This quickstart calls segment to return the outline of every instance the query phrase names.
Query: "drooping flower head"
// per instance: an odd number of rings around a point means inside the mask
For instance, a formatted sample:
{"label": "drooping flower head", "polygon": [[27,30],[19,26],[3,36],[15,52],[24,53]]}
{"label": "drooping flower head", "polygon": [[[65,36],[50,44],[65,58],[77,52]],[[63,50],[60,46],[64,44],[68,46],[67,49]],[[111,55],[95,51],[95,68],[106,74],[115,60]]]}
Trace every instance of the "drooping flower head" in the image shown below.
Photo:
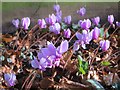
{"label": "drooping flower head", "polygon": [[64,29],[64,37],[69,38],[70,38],[71,34],[71,32],[69,28],[67,29],[68,30]]}
{"label": "drooping flower head", "polygon": [[13,19],[12,22],[12,23],[17,29],[19,26],[19,19]]}
{"label": "drooping flower head", "polygon": [[98,26],[100,21],[100,17],[98,16],[99,17],[94,17],[92,20],[93,23],[97,26]]}
{"label": "drooping flower head", "polygon": [[114,16],[112,15],[108,15],[108,22],[111,24],[113,24],[114,20]]}
{"label": "drooping flower head", "polygon": [[117,27],[120,27],[120,22],[117,21],[116,23]]}
{"label": "drooping flower head", "polygon": [[50,32],[54,32],[56,34],[60,34],[61,27],[59,23],[55,23],[54,25],[49,26],[49,28]]}
{"label": "drooping flower head", "polygon": [[109,49],[110,45],[110,41],[108,40],[103,40],[101,41],[100,42],[100,46],[103,51],[105,51]]}
{"label": "drooping flower head", "polygon": [[91,26],[91,21],[88,19],[84,19],[81,23],[80,25],[82,29],[88,30]]}
{"label": "drooping flower head", "polygon": [[40,27],[41,28],[46,28],[46,26],[47,28],[46,23],[44,19],[38,19],[38,24]]}
{"label": "drooping flower head", "polygon": [[51,16],[50,14],[48,18],[45,18],[45,19],[47,23],[47,24],[52,25],[54,25],[56,22],[56,17],[53,13]]}
{"label": "drooping flower head", "polygon": [[30,24],[30,18],[29,17],[26,17],[22,18],[22,27],[26,30],[27,30]]}
{"label": "drooping flower head", "polygon": [[55,12],[59,12],[60,10],[60,5],[57,4],[53,6]]}
{"label": "drooping flower head", "polygon": [[100,34],[100,29],[97,27],[95,27],[92,31],[92,36],[94,37],[91,37],[95,40],[98,39],[98,38]]}
{"label": "drooping flower head", "polygon": [[76,12],[81,16],[84,16],[86,12],[86,8],[85,7],[83,7],[81,8]]}
{"label": "drooping flower head", "polygon": [[4,77],[6,84],[7,82],[7,86],[11,86],[10,87],[15,85],[16,79],[16,75],[13,73],[7,73],[3,75],[5,76]]}
{"label": "drooping flower head", "polygon": [[64,18],[64,22],[67,24],[71,24],[71,15],[68,16]]}

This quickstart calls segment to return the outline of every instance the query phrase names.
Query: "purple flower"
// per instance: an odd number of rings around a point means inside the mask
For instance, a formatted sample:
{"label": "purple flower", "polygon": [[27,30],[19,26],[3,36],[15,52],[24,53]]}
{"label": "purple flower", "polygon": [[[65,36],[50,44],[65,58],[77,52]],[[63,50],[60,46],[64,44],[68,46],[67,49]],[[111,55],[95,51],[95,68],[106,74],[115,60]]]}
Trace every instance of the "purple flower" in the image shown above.
{"label": "purple flower", "polygon": [[8,86],[14,86],[16,81],[16,75],[12,73],[6,73],[8,74],[4,74],[4,78],[6,83],[7,83]]}
{"label": "purple flower", "polygon": [[120,27],[120,22],[117,21],[116,23],[117,27]]}
{"label": "purple flower", "polygon": [[110,41],[108,40],[103,40],[101,41],[100,42],[100,46],[104,52],[105,51],[108,50],[110,46]]}
{"label": "purple flower", "polygon": [[52,25],[54,25],[56,22],[56,17],[53,13],[52,15],[48,15],[50,16],[44,20],[46,20],[47,24]]}
{"label": "purple flower", "polygon": [[58,11],[60,12],[56,12],[56,20],[59,24],[62,20],[62,11]]}
{"label": "purple flower", "polygon": [[83,49],[86,49],[86,44],[90,44],[89,43],[92,39],[92,32],[87,31],[89,32],[85,31],[87,30],[83,30],[82,34],[78,32],[76,34],[77,39],[78,39],[74,44],[73,50],[75,50],[75,51],[79,49],[79,45],[81,45]]}
{"label": "purple flower", "polygon": [[45,68],[51,68],[55,66],[59,66],[60,62],[60,58],[62,57],[62,54],[68,50],[68,41],[66,40],[64,41],[62,41],[60,45],[59,47],[58,45],[57,49],[53,44],[54,43],[47,42],[47,47],[46,48],[42,48],[40,52],[38,54],[38,60],[35,58],[31,63],[32,67],[35,68],[39,68],[41,70],[45,70]]}
{"label": "purple flower", "polygon": [[88,30],[91,26],[91,21],[88,19],[84,19],[81,23],[80,25],[82,29]]}
{"label": "purple flower", "polygon": [[114,20],[114,16],[112,15],[108,15],[108,22],[111,24],[113,24]]}
{"label": "purple flower", "polygon": [[61,10],[58,12],[56,12],[56,16],[62,16],[62,11]]}
{"label": "purple flower", "polygon": [[71,16],[70,15],[64,18],[64,22],[67,24],[71,24]]}
{"label": "purple flower", "polygon": [[95,27],[92,31],[92,35],[94,40],[98,39],[98,38],[100,34],[100,29],[97,27]]}
{"label": "purple flower", "polygon": [[26,17],[22,18],[22,25],[25,30],[27,30],[30,24],[30,18],[29,17]]}
{"label": "purple flower", "polygon": [[38,24],[40,27],[41,28],[46,28],[46,26],[47,28],[46,23],[44,19],[38,19]]}
{"label": "purple flower", "polygon": [[64,37],[69,38],[70,38],[71,34],[71,32],[69,28],[67,29],[68,30],[64,29]]}
{"label": "purple flower", "polygon": [[12,23],[17,29],[19,26],[19,19],[13,19],[12,22]]}
{"label": "purple flower", "polygon": [[60,10],[60,5],[57,4],[53,6],[55,12],[59,12]]}
{"label": "purple flower", "polygon": [[100,17],[96,17],[92,19],[92,21],[96,26],[99,25],[100,19]]}
{"label": "purple flower", "polygon": [[86,8],[85,7],[83,7],[81,8],[76,12],[81,16],[84,16],[86,12]]}
{"label": "purple flower", "polygon": [[46,59],[44,58],[40,58],[38,61],[35,57],[34,60],[31,61],[31,64],[33,68],[37,68],[43,71],[44,71],[47,66],[48,63]]}
{"label": "purple flower", "polygon": [[80,48],[80,40],[76,40],[73,46],[73,50],[76,51]]}
{"label": "purple flower", "polygon": [[78,23],[79,26],[81,26],[82,20],[79,20]]}
{"label": "purple flower", "polygon": [[56,34],[60,34],[60,31],[61,27],[59,23],[55,23],[55,24],[50,26],[49,28],[50,32],[54,32]]}

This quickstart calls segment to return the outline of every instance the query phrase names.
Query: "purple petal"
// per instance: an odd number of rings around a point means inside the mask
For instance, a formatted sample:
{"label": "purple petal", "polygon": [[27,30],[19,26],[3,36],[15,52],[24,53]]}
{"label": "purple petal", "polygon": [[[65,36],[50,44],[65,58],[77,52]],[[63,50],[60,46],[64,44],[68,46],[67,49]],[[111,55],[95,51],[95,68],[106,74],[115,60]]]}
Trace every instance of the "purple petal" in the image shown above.
{"label": "purple petal", "polygon": [[81,36],[83,35],[78,32],[76,32],[76,35],[77,39],[82,40],[83,37]]}
{"label": "purple petal", "polygon": [[64,22],[67,24],[71,24],[71,15],[68,16],[64,18]]}
{"label": "purple petal", "polygon": [[46,23],[44,19],[40,20],[42,19],[38,19],[38,24],[40,27],[41,28],[46,28]]}
{"label": "purple petal", "polygon": [[34,60],[31,61],[31,66],[34,68],[39,68],[39,63],[37,59],[35,57]]}
{"label": "purple petal", "polygon": [[120,27],[120,22],[117,21],[116,23],[117,27]]}
{"label": "purple petal", "polygon": [[68,50],[68,41],[66,40],[64,41],[62,41],[60,45],[59,53],[63,54],[65,52]]}
{"label": "purple petal", "polygon": [[28,17],[24,17],[26,18],[22,18],[22,25],[24,29],[28,29],[28,28],[30,24],[30,18]]}
{"label": "purple petal", "polygon": [[100,45],[103,51],[107,51],[105,50],[109,49],[110,45],[110,41],[106,40],[102,40],[101,42],[100,40]]}
{"label": "purple petal", "polygon": [[100,29],[97,27],[96,26],[93,30],[93,39],[96,39],[94,40],[98,39],[98,38],[100,34]]}
{"label": "purple petal", "polygon": [[81,16],[84,16],[86,12],[86,8],[85,7],[81,7],[83,8],[79,8],[81,9],[76,12]]}
{"label": "purple petal", "polygon": [[96,17],[92,19],[92,22],[96,25],[98,25],[100,21],[100,17]]}
{"label": "purple petal", "polygon": [[113,24],[114,20],[114,16],[112,15],[108,15],[108,22],[111,24]]}
{"label": "purple petal", "polygon": [[17,29],[19,26],[19,19],[15,19],[17,20],[13,19],[12,22],[12,23]]}
{"label": "purple petal", "polygon": [[49,43],[48,46],[49,52],[50,50],[51,55],[55,55],[56,53],[56,47],[52,44],[54,43]]}
{"label": "purple petal", "polygon": [[59,12],[60,10],[60,5],[56,4],[57,5],[53,5],[55,6],[53,7],[55,12]]}
{"label": "purple petal", "polygon": [[46,57],[46,58],[50,56],[51,54],[51,53],[48,48],[42,48],[41,51],[44,57]]}
{"label": "purple petal", "polygon": [[78,50],[80,46],[79,41],[78,39],[77,42],[76,40],[73,46],[73,50],[76,51]]}
{"label": "purple petal", "polygon": [[68,30],[64,29],[64,37],[69,38],[70,38],[71,34],[71,32],[69,28],[67,29]]}

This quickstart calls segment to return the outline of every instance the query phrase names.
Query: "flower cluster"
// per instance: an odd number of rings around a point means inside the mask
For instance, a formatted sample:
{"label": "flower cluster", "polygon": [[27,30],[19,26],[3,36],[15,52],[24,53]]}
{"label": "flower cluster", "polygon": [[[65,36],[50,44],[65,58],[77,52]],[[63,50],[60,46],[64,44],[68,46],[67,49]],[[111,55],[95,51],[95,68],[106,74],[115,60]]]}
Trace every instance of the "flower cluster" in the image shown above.
{"label": "flower cluster", "polygon": [[62,57],[62,54],[68,50],[68,45],[69,47],[68,42],[69,41],[65,40],[61,42],[60,46],[57,47],[57,48],[52,44],[54,43],[47,42],[48,46],[47,44],[47,48],[42,48],[40,52],[38,52],[38,58],[33,58],[35,59],[31,61],[31,64],[33,68],[37,68],[41,70],[45,70],[47,68],[51,68],[55,66],[59,66],[60,62],[60,58]]}

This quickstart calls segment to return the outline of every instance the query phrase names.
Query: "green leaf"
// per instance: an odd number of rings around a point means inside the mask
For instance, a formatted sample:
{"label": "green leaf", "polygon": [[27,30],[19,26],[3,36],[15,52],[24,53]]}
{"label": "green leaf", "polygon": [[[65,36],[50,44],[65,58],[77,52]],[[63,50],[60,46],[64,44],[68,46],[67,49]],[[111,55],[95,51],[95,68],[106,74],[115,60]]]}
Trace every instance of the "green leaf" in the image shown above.
{"label": "green leaf", "polygon": [[103,66],[108,66],[112,64],[108,61],[102,61],[101,64]]}
{"label": "green leaf", "polygon": [[87,73],[88,69],[88,62],[84,61],[82,57],[79,55],[78,56],[78,68],[79,72],[83,74],[83,75]]}
{"label": "green leaf", "polygon": [[[100,28],[100,37],[102,38],[104,35],[104,28]],[[109,37],[109,34],[107,30],[106,35],[106,37]]]}
{"label": "green leaf", "polygon": [[104,28],[100,28],[100,37],[102,38],[104,35]]}
{"label": "green leaf", "polygon": [[0,47],[4,46],[2,45],[4,44],[0,44]]}
{"label": "green leaf", "polygon": [[62,28],[63,29],[67,29],[67,25],[66,24],[62,22],[61,24]]}
{"label": "green leaf", "polygon": [[74,24],[73,22],[72,27],[75,31],[76,28],[77,30],[79,26],[77,25],[79,24]]}

